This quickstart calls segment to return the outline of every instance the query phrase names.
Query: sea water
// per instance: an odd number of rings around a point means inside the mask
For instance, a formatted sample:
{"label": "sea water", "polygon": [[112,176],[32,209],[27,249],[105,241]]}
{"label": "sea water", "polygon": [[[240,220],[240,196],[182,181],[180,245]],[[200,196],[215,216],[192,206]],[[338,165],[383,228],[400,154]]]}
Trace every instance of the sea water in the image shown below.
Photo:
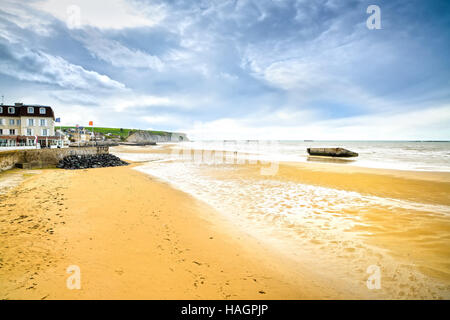
{"label": "sea water", "polygon": [[450,172],[450,142],[394,141],[233,141],[229,140],[227,141],[202,141],[186,142],[179,145],[183,148],[187,148],[209,150],[217,150],[258,153],[276,161],[293,161],[304,162],[312,159],[307,155],[307,148],[312,147],[342,147],[358,153],[358,157],[349,159],[345,163],[362,167],[394,169],[401,170],[434,171]]}

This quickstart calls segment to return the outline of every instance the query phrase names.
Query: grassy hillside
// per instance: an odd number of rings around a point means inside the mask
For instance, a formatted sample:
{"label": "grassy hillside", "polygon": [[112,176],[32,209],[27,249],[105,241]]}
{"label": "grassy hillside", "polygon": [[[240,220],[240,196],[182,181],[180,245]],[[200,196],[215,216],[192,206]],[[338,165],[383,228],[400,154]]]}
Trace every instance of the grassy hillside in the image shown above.
{"label": "grassy hillside", "polygon": [[[94,132],[98,132],[104,134],[110,133],[110,134],[114,135],[119,136],[122,138],[126,138],[132,133],[136,131],[145,131],[151,133],[149,134],[165,136],[170,134],[170,132],[163,131],[141,130],[136,129],[120,128],[116,128],[94,127],[84,127],[89,131],[94,130]],[[77,127],[71,126],[62,126],[62,130],[73,128],[75,129]]]}

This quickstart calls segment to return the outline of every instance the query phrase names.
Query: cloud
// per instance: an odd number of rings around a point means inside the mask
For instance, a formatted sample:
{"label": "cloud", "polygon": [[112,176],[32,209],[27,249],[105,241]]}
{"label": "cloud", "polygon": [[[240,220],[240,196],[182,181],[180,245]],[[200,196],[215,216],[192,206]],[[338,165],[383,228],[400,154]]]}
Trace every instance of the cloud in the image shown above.
{"label": "cloud", "polygon": [[87,70],[80,66],[72,64],[58,56],[54,56],[38,50],[31,50],[18,46],[8,47],[4,44],[0,43],[0,54],[4,57],[0,62],[0,73],[16,78],[20,80],[56,85],[63,88],[82,89],[93,89],[97,88],[102,89],[125,89],[125,85],[112,79],[105,75],[100,74],[94,71]]}
{"label": "cloud", "polygon": [[[407,112],[393,112],[326,120],[322,121],[316,118],[311,118],[296,124],[281,126],[276,121],[271,124],[265,123],[261,126],[255,125],[255,118],[242,119],[224,118],[204,122],[196,121],[192,127],[184,126],[181,130],[188,133],[189,138],[196,140],[249,139],[272,140],[300,140],[304,139],[327,140],[446,140],[450,133],[448,125],[450,121],[450,105],[442,105],[423,110],[418,110]],[[432,133],[429,129],[430,127],[436,128]],[[272,117],[269,112],[266,117]]]}
{"label": "cloud", "polygon": [[144,122],[148,123],[149,126],[148,129],[155,129],[155,126],[161,128],[161,126],[166,127],[178,128],[184,126],[182,125],[186,125],[186,121],[181,118],[180,116],[170,114],[166,114],[162,114],[147,116],[145,116],[142,118]]}
{"label": "cloud", "polygon": [[98,38],[91,37],[86,39],[81,40],[87,49],[91,52],[93,56],[109,63],[116,67],[133,68],[146,68],[160,70],[163,68],[163,62],[156,56],[151,55],[138,50],[131,49],[123,45],[116,41],[98,37]]}
{"label": "cloud", "polygon": [[141,94],[133,92],[127,88],[123,90],[109,90],[106,95],[105,92],[98,92],[95,90],[85,91],[81,91],[77,89],[64,89],[47,92],[48,96],[55,100],[56,104],[73,105],[82,105],[94,108],[105,108],[110,112],[123,113],[132,114],[137,117],[145,117],[149,111],[152,113],[152,117],[164,110],[171,110],[188,112],[193,109],[198,108],[202,108],[209,101],[174,94],[167,96],[161,95]]}
{"label": "cloud", "polygon": [[48,36],[52,35],[52,31],[51,25],[52,21],[45,17],[38,11],[32,10],[28,7],[10,0],[3,0],[0,9],[0,16],[3,23],[3,27],[6,27],[5,22],[15,25],[20,28],[29,30],[29,31],[41,36]]}
{"label": "cloud", "polygon": [[271,64],[265,69],[262,72],[262,76],[265,80],[274,85],[286,90],[290,90],[295,89],[305,93],[313,89],[317,89],[317,87],[325,85],[328,80],[324,75],[326,74],[321,70],[319,65],[315,62],[308,61],[307,63],[300,60],[286,60],[284,61],[277,61]]}
{"label": "cloud", "polygon": [[168,97],[155,96],[151,95],[128,95],[118,98],[113,98],[111,102],[111,99],[108,104],[113,106],[114,110],[119,111],[124,111],[131,108],[139,108],[155,106],[170,106],[176,104],[173,100]]}
{"label": "cloud", "polygon": [[48,17],[40,11],[32,9],[25,5],[10,0],[6,0],[1,2],[0,13],[0,37],[6,39],[11,43],[20,43],[27,40],[26,39],[31,35],[35,37],[49,37],[55,34],[52,25],[52,19],[48,19]]}
{"label": "cloud", "polygon": [[108,0],[107,2],[87,0],[46,0],[33,3],[33,7],[51,14],[58,19],[67,23],[70,28],[84,27],[89,26],[101,29],[118,29],[154,26],[164,19],[166,13],[163,5],[140,4],[138,1],[112,0]]}

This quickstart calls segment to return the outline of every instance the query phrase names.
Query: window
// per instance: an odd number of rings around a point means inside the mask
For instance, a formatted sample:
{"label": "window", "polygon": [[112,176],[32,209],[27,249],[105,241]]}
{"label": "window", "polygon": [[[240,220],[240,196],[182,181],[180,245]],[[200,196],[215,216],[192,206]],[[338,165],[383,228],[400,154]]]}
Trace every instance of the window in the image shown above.
{"label": "window", "polygon": [[15,134],[15,129],[11,129],[9,130],[10,134],[11,135],[15,135],[16,133]]}
{"label": "window", "polygon": [[8,107],[8,112],[9,114],[13,114],[15,112],[15,108],[13,107]]}
{"label": "window", "polygon": [[19,119],[17,119],[16,122],[17,125],[21,125],[21,120]]}
{"label": "window", "polygon": [[4,119],[0,119],[0,125],[4,125]]}
{"label": "window", "polygon": [[32,136],[33,134],[33,129],[27,128],[27,136]]}
{"label": "window", "polygon": [[34,119],[28,119],[28,126],[34,126]]}
{"label": "window", "polygon": [[40,126],[46,126],[47,125],[46,120],[47,119],[40,119]]}
{"label": "window", "polygon": [[4,134],[3,133],[3,129],[0,129],[0,135]]}
{"label": "window", "polygon": [[40,114],[45,114],[46,112],[45,108],[40,108],[39,111]]}
{"label": "window", "polygon": [[34,113],[34,108],[32,107],[28,107],[28,113]]}
{"label": "window", "polygon": [[15,124],[15,120],[14,119],[10,119],[9,121],[9,125],[14,125]]}
{"label": "window", "polygon": [[0,113],[3,113],[3,107],[0,107]]}
{"label": "window", "polygon": [[48,136],[48,129],[42,129],[42,135],[44,136]]}

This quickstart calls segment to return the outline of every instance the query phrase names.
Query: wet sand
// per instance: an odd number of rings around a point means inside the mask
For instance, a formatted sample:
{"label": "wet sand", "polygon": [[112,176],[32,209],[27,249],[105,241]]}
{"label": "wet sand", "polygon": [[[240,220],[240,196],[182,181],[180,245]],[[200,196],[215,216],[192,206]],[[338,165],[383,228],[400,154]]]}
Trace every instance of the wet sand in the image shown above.
{"label": "wet sand", "polygon": [[[232,221],[264,242],[265,246],[273,248],[287,256],[298,265],[312,268],[318,277],[330,281],[329,287],[350,290],[359,298],[420,299],[450,299],[450,174],[445,172],[429,172],[364,168],[350,165],[321,162],[295,163],[280,163],[274,175],[261,176],[261,169],[269,164],[190,164],[184,159],[181,166],[175,161],[160,163],[151,162],[137,169],[171,182],[175,186],[199,198],[215,207]],[[383,276],[383,284],[380,290],[368,291],[365,281],[368,277],[367,268],[372,265],[379,266]],[[140,154],[152,151],[142,149],[126,150],[120,148],[116,151]],[[168,156],[172,157],[169,147],[164,147]]]}
{"label": "wet sand", "polygon": [[[450,177],[448,173],[398,171],[339,166],[281,163],[275,176],[260,176],[261,165],[243,165],[232,171],[211,170],[211,175],[221,181],[247,181],[241,185],[261,183],[265,191],[252,191],[245,193],[252,199],[243,206],[251,213],[251,219],[260,220],[259,215],[266,210],[253,209],[255,204],[273,196],[277,199],[264,205],[266,209],[274,202],[281,211],[267,226],[274,222],[284,229],[281,238],[291,237],[291,241],[286,241],[281,248],[293,258],[298,252],[313,251],[309,258],[317,263],[324,257],[323,263],[331,265],[320,270],[323,277],[331,277],[339,271],[355,284],[354,292],[369,299],[370,295],[366,290],[364,280],[368,275],[365,269],[372,264],[380,266],[383,274],[383,288],[378,292],[382,297],[392,299],[450,299]],[[279,191],[278,183],[307,185],[322,191],[306,195]],[[297,219],[289,215],[301,212],[296,206],[304,207],[313,212],[312,216]],[[253,194],[264,193],[265,197],[249,196]],[[298,257],[299,261],[306,261],[304,257]],[[310,201],[305,205],[304,197]],[[305,245],[309,240],[313,245]],[[340,218],[343,222],[336,222]]]}

